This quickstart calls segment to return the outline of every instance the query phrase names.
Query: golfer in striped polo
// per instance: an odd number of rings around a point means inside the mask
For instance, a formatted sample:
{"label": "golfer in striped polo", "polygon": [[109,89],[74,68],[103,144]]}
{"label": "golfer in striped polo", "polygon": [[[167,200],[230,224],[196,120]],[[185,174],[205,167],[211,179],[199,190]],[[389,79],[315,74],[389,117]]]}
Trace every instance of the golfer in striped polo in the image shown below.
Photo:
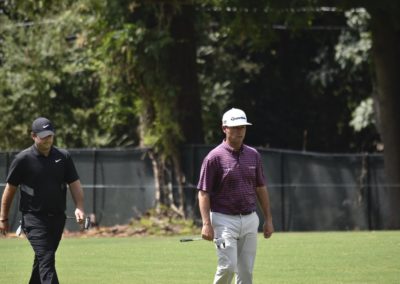
{"label": "golfer in striped polo", "polygon": [[203,162],[198,185],[199,206],[203,223],[202,232],[202,237],[207,240],[215,240],[218,259],[218,266],[214,279],[214,283],[231,283],[236,274],[236,283],[251,284],[256,251],[259,220],[256,211],[258,199],[265,222],[263,226],[263,233],[265,238],[270,238],[274,230],[270,208],[269,196],[265,181],[260,154],[253,148],[243,144],[246,132],[246,126],[252,124],[247,122],[246,114],[240,109],[232,108],[223,115],[222,124],[222,129],[225,134],[225,138],[223,142],[208,153]]}

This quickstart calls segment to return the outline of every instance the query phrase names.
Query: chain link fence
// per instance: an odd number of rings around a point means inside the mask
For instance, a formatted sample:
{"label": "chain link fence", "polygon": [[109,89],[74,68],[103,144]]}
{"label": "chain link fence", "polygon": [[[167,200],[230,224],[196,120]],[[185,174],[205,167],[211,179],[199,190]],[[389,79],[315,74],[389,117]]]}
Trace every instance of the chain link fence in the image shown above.
{"label": "chain link fence", "polygon": [[[384,219],[390,216],[386,204],[391,190],[399,190],[399,186],[385,184],[383,156],[379,154],[327,154],[257,148],[262,156],[267,185],[269,190],[275,229],[281,231],[368,230],[384,229]],[[151,163],[146,149],[69,149],[74,160],[84,189],[86,212],[96,216],[96,222],[102,226],[109,226],[128,223],[133,218],[139,216],[155,205],[155,185]],[[185,174],[185,210],[190,218],[199,219],[196,186],[203,158],[214,147],[211,145],[189,145],[182,149],[182,167]],[[0,179],[1,185],[0,194],[2,194],[9,166],[16,152],[0,152]],[[19,194],[18,192],[12,206],[9,218],[13,230],[18,226],[20,217],[18,209]],[[73,215],[74,208],[70,195],[68,195],[67,215]],[[70,230],[76,230],[77,226],[70,221],[65,227]]]}

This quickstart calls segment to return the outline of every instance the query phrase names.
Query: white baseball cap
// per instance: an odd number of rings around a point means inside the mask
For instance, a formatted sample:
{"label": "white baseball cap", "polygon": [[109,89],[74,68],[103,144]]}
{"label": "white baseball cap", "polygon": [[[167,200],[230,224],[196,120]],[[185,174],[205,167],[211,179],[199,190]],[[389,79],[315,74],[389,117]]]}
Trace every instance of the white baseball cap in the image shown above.
{"label": "white baseball cap", "polygon": [[247,118],[245,112],[241,110],[236,108],[233,108],[228,111],[224,113],[222,120],[222,126],[232,127],[239,126],[248,125],[252,125],[251,123],[247,122]]}

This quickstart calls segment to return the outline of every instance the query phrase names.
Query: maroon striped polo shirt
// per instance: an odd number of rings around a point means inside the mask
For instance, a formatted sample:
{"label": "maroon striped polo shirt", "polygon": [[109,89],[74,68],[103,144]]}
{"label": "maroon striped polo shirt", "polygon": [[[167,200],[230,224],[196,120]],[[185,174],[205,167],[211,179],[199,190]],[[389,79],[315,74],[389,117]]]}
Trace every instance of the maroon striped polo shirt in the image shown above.
{"label": "maroon striped polo shirt", "polygon": [[244,144],[239,151],[234,151],[224,140],[222,143],[209,152],[203,161],[197,188],[209,193],[210,201],[211,211],[234,215],[256,210],[257,204],[256,187],[265,186],[265,179],[260,155],[257,150]]}

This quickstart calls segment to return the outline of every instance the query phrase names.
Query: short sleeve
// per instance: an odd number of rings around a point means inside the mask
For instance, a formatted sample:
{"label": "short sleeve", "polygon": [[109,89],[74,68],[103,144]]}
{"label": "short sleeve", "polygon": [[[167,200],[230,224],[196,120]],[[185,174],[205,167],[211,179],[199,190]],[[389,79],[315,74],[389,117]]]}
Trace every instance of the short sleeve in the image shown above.
{"label": "short sleeve", "polygon": [[216,162],[215,160],[211,160],[207,156],[203,161],[200,173],[199,182],[198,181],[197,189],[202,190],[207,192],[211,192],[215,187],[215,183],[217,172],[215,164]]}
{"label": "short sleeve", "polygon": [[22,179],[23,163],[23,159],[19,156],[17,155],[10,165],[9,172],[6,180],[7,182],[8,183],[12,185],[17,186],[21,183]]}
{"label": "short sleeve", "polygon": [[66,157],[65,170],[65,182],[69,184],[79,179],[79,176],[76,170],[76,168],[73,161],[71,156],[69,152],[65,151],[64,150],[65,159]]}

